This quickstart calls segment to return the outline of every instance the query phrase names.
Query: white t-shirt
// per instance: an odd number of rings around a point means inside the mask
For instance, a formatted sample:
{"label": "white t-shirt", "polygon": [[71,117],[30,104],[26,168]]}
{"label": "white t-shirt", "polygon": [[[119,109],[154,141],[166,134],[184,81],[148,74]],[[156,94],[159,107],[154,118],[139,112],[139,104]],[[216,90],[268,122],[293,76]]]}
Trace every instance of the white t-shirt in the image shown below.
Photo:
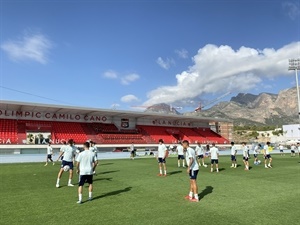
{"label": "white t-shirt", "polygon": [[235,148],[237,147],[233,145],[231,148],[231,155],[236,155],[237,148]]}
{"label": "white t-shirt", "polygon": [[47,153],[48,155],[53,154],[53,150],[51,146],[47,146]]}
{"label": "white t-shirt", "polygon": [[165,156],[167,149],[165,145],[166,144],[159,144],[158,149],[158,158],[165,158]]}
{"label": "white t-shirt", "polygon": [[268,145],[264,145],[264,149],[265,155],[269,155],[270,154],[269,150],[269,146]]}
{"label": "white t-shirt", "polygon": [[245,146],[242,148],[243,152],[243,157],[248,158],[249,157],[248,154],[248,148],[249,147]]}
{"label": "white t-shirt", "polygon": [[211,150],[209,152],[211,156],[211,159],[215,159],[214,160],[218,159],[218,157],[219,151],[217,147],[213,147],[209,149]]}
{"label": "white t-shirt", "polygon": [[283,150],[284,146],[283,148],[283,145],[280,145],[279,148],[281,150]]}
{"label": "white t-shirt", "polygon": [[204,153],[204,148],[203,150],[202,146],[197,145],[195,149],[196,154],[199,155],[203,155]]}
{"label": "white t-shirt", "polygon": [[292,145],[291,148],[291,150],[295,150],[296,148],[296,146]]}
{"label": "white t-shirt", "polygon": [[62,147],[61,145],[60,152],[61,152],[65,151],[64,150],[67,146],[68,145],[63,145]]}
{"label": "white t-shirt", "polygon": [[92,175],[93,173],[93,164],[96,160],[94,152],[85,150],[83,152],[79,153],[78,157],[77,157],[76,161],[80,163],[79,165],[80,175]]}
{"label": "white t-shirt", "polygon": [[64,157],[63,160],[68,162],[72,162],[73,160],[73,158],[77,149],[76,148],[75,146],[71,146],[70,145],[66,146],[63,150],[64,154],[63,153]]}
{"label": "white t-shirt", "polygon": [[256,156],[259,152],[259,146],[255,146],[254,150],[253,151],[253,152]]}
{"label": "white t-shirt", "polygon": [[184,155],[183,147],[184,146],[180,145],[176,147],[178,148],[177,149],[178,155]]}
{"label": "white t-shirt", "polygon": [[300,147],[299,145],[297,149],[298,151],[299,153],[300,151]]}
{"label": "white t-shirt", "polygon": [[130,151],[134,151],[134,146],[133,143],[130,147]]}
{"label": "white t-shirt", "polygon": [[186,153],[186,161],[188,166],[190,162],[191,157],[193,160],[193,162],[191,166],[190,164],[190,169],[194,171],[197,170],[199,170],[199,166],[196,159],[196,153],[194,149],[190,147],[188,147]]}

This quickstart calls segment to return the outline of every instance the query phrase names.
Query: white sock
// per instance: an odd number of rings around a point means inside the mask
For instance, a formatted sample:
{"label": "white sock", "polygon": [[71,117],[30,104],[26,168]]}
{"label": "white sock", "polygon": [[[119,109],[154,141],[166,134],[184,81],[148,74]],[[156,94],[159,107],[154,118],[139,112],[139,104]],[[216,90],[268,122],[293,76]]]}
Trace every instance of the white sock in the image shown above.
{"label": "white sock", "polygon": [[248,166],[246,166],[247,171],[248,170]]}
{"label": "white sock", "polygon": [[267,167],[267,164],[265,164],[265,167]]}
{"label": "white sock", "polygon": [[68,182],[68,184],[71,184],[71,179],[69,179]]}
{"label": "white sock", "polygon": [[185,163],[183,163],[183,167],[185,167]]}
{"label": "white sock", "polygon": [[160,168],[160,174],[162,174],[162,170]]}
{"label": "white sock", "polygon": [[234,167],[237,167],[237,164],[234,164]]}
{"label": "white sock", "polygon": [[194,194],[194,198],[198,200],[199,200],[198,194]]}
{"label": "white sock", "polygon": [[166,172],[164,174],[166,175],[167,174],[167,170],[163,171]]}
{"label": "white sock", "polygon": [[82,201],[82,194],[79,194],[79,201]]}
{"label": "white sock", "polygon": [[211,172],[213,172],[213,168],[211,168]]}
{"label": "white sock", "polygon": [[57,178],[57,182],[55,183],[59,184],[60,180],[61,179]]}
{"label": "white sock", "polygon": [[269,162],[268,166],[272,166],[271,165]]}
{"label": "white sock", "polygon": [[178,163],[178,167],[180,167],[180,163]]}
{"label": "white sock", "polygon": [[89,192],[89,198],[92,198],[92,192]]}
{"label": "white sock", "polygon": [[232,167],[234,167],[234,164],[232,164]]}
{"label": "white sock", "polygon": [[219,169],[217,167],[216,171],[219,172]]}
{"label": "white sock", "polygon": [[192,198],[193,196],[193,192],[189,192],[189,197]]}

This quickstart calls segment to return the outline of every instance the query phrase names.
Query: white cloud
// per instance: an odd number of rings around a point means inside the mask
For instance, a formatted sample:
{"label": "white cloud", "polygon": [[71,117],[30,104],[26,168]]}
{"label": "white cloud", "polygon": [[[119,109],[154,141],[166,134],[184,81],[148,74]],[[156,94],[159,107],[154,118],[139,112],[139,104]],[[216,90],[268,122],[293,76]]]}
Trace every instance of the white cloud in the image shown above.
{"label": "white cloud", "polygon": [[121,78],[121,83],[124,85],[128,85],[133,82],[139,79],[140,77],[138,74],[134,73],[130,74],[129,74]]}
{"label": "white cloud", "polygon": [[126,95],[121,98],[121,101],[125,103],[131,103],[129,102],[139,101],[139,100],[135,95],[129,94],[130,95]]}
{"label": "white cloud", "polygon": [[261,82],[263,78],[270,78],[282,75],[287,75],[291,74],[288,70],[288,58],[299,57],[300,42],[295,42],[276,50],[271,48],[267,48],[262,50],[257,50],[252,48],[242,47],[236,51],[229,46],[218,46],[209,44],[200,49],[197,54],[193,58],[194,64],[185,71],[176,75],[177,83],[175,86],[162,86],[150,91],[147,96],[148,100],[143,104],[148,105],[159,103],[174,103],[189,102],[186,100],[192,100],[199,99],[201,95],[208,93],[224,93],[228,91],[235,92],[246,91],[256,87]]}
{"label": "white cloud", "polygon": [[290,18],[290,19],[295,20],[300,16],[300,6],[299,2],[283,2],[282,5],[285,12]]}
{"label": "white cloud", "polygon": [[175,50],[175,52],[178,56],[179,57],[184,59],[188,58],[188,51],[186,49],[182,49],[180,50]]}
{"label": "white cloud", "polygon": [[109,70],[103,73],[103,77],[110,79],[117,79],[118,78],[118,74],[114,71],[113,70]]}
{"label": "white cloud", "polygon": [[167,70],[173,65],[175,65],[175,63],[174,59],[166,58],[168,59],[164,60],[160,57],[158,57],[158,59],[156,61],[157,64],[164,69]]}
{"label": "white cloud", "polygon": [[2,44],[1,43],[1,48],[6,52],[11,60],[16,61],[30,60],[35,61],[42,64],[46,64],[48,61],[47,56],[49,52],[49,51],[52,47],[52,44],[48,38],[41,34],[30,34],[32,35],[27,35],[23,36],[20,40],[11,40],[7,41]]}

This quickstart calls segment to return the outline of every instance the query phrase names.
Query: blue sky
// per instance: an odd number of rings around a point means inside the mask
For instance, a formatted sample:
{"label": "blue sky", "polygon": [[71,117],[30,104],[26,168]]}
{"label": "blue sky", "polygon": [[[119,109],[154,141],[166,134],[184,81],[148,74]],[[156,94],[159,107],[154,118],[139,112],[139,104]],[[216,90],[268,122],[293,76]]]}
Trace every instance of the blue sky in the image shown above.
{"label": "blue sky", "polygon": [[0,99],[55,104],[66,104],[91,107],[110,108],[114,105],[119,109],[134,110],[131,106],[138,105],[150,105],[163,102],[184,107],[183,111],[193,109],[200,101],[205,102],[231,91],[227,99],[240,92],[258,93],[263,92],[278,93],[280,90],[295,86],[295,73],[287,71],[288,58],[300,58],[300,1],[259,0],[177,1],[124,1],[120,0],[116,1],[63,1],[27,1],[1,0],[0,26]]}

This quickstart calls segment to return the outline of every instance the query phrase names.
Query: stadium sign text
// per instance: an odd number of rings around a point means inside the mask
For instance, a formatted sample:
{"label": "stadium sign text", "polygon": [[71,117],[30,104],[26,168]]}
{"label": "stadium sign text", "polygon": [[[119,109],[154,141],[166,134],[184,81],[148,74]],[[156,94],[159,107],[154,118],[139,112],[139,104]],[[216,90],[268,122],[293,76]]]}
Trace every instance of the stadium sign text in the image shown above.
{"label": "stadium sign text", "polygon": [[88,115],[72,114],[60,113],[40,112],[21,111],[1,110],[0,111],[0,118],[11,119],[30,119],[37,120],[37,119],[57,121],[57,120],[62,121],[68,121],[89,122],[104,122],[108,121],[106,116],[98,115]]}
{"label": "stadium sign text", "polygon": [[155,125],[172,126],[176,126],[187,127],[191,126],[191,123],[189,122],[183,121],[173,120],[175,121],[163,120],[153,120],[153,124]]}

